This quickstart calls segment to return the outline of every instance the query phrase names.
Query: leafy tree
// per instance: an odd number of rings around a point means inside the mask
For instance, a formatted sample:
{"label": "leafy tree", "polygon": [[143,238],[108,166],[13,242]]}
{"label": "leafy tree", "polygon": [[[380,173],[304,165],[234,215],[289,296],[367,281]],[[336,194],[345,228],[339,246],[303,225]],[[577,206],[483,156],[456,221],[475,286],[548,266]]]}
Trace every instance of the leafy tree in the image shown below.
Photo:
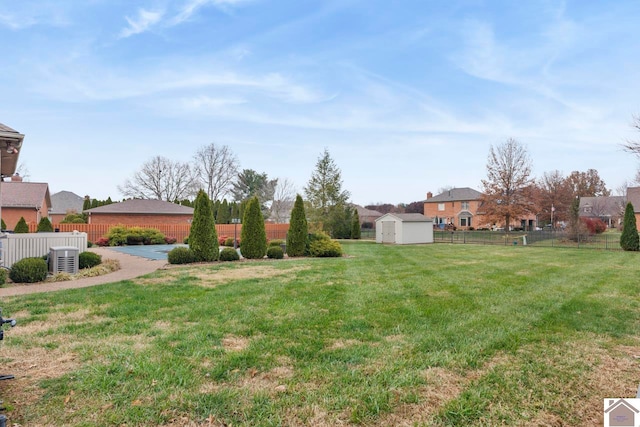
{"label": "leafy tree", "polygon": [[512,220],[529,213],[533,210],[532,198],[531,161],[524,145],[510,137],[506,142],[496,147],[491,146],[487,164],[487,179],[482,180],[484,190],[481,199],[481,206],[488,220],[498,222],[505,221],[505,230],[508,230]]}
{"label": "leafy tree", "polygon": [[20,217],[20,218],[14,229],[14,233],[29,233],[29,229],[24,217]]}
{"label": "leafy tree", "polygon": [[160,156],[156,156],[144,163],[139,171],[135,172],[132,178],[125,181],[123,185],[118,186],[119,191],[126,197],[146,199],[153,199],[170,201],[183,199],[193,195],[197,187],[195,178],[192,170],[188,163],[183,163]]}
{"label": "leafy tree", "polygon": [[297,195],[291,214],[290,225],[287,235],[286,247],[287,255],[291,257],[303,256],[305,253],[306,244],[308,235],[308,227],[303,199],[300,195]]}
{"label": "leafy tree", "polygon": [[351,235],[351,239],[360,239],[361,237],[361,226],[359,216],[357,209],[354,208],[353,213],[352,220]]}
{"label": "leafy tree", "polygon": [[188,241],[189,247],[193,253],[196,261],[213,261],[218,259],[219,253],[219,244],[216,231],[214,218],[211,209],[211,203],[206,193],[201,189],[196,197],[193,218]]}
{"label": "leafy tree", "polygon": [[537,207],[537,211],[540,220],[549,220],[554,228],[557,221],[564,221],[568,220],[570,213],[570,206],[575,198],[570,184],[560,171],[555,170],[553,171],[544,173],[542,178],[537,181],[536,186],[534,199]]}
{"label": "leafy tree", "polygon": [[264,220],[262,215],[258,198],[254,196],[248,203],[244,215],[241,232],[241,253],[244,258],[251,259],[261,259],[266,255],[267,247],[267,241]]}
{"label": "leafy tree", "polygon": [[43,217],[39,222],[37,227],[37,231],[40,232],[53,232],[53,227],[48,217]]}
{"label": "leafy tree", "polygon": [[217,146],[212,143],[199,149],[194,156],[195,168],[194,166],[195,177],[201,187],[205,189],[210,200],[218,200],[224,198],[229,192],[232,186],[234,179],[238,173],[239,163],[237,157],[228,146]]}
{"label": "leafy tree", "polygon": [[217,223],[222,224],[227,224],[231,223],[231,210],[229,206],[229,204],[225,198],[220,205],[217,217],[219,218],[217,222]]}
{"label": "leafy tree", "polygon": [[268,201],[272,200],[276,184],[277,184],[277,179],[269,180],[266,173],[259,173],[251,169],[245,169],[238,174],[231,190],[235,201],[242,201],[251,199],[253,197],[257,197],[261,205]]}
{"label": "leafy tree", "polygon": [[589,169],[585,172],[573,171],[567,178],[567,185],[572,189],[573,197],[587,197],[610,196],[611,191],[606,188],[606,184],[599,176],[597,170],[593,169]]}
{"label": "leafy tree", "polygon": [[[334,227],[342,228],[344,225],[341,220],[345,215],[345,206],[350,194],[348,191],[342,189],[342,185],[341,172],[330,155],[326,147],[323,154],[319,157],[315,168],[309,181],[304,189],[305,196],[309,203],[310,207],[310,216],[314,222],[323,222],[325,230],[329,231],[332,236],[336,237],[336,234],[341,234],[341,230],[334,229]],[[350,223],[348,223],[347,227],[350,227]]]}
{"label": "leafy tree", "polygon": [[86,210],[90,209],[92,208],[91,203],[91,199],[88,195],[84,197],[83,204],[83,211]]}
{"label": "leafy tree", "polygon": [[623,229],[620,240],[620,244],[623,250],[628,251],[638,251],[640,247],[640,240],[637,228],[635,214],[633,206],[629,201],[626,205],[623,223]]}
{"label": "leafy tree", "polygon": [[330,211],[328,218],[324,224],[327,231],[328,229],[332,237],[338,239],[347,239],[351,238],[352,222],[353,211],[351,207],[343,205],[339,205],[333,207]]}
{"label": "leafy tree", "polygon": [[405,208],[405,213],[417,213],[424,214],[424,201],[416,201],[408,204]]}

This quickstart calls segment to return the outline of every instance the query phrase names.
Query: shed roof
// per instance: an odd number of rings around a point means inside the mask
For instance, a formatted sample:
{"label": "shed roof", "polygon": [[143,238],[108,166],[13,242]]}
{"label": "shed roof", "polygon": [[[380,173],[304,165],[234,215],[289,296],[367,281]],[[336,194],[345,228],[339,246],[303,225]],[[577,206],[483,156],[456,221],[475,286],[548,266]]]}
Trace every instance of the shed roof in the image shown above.
{"label": "shed roof", "polygon": [[61,191],[51,195],[51,203],[52,201],[51,212],[53,214],[66,214],[69,212],[74,211],[77,213],[81,213],[83,209],[84,202],[84,198],[72,192],[68,191]]}
{"label": "shed roof", "polygon": [[144,214],[151,215],[155,214],[160,215],[192,215],[194,211],[193,208],[176,204],[175,203],[151,199],[132,199],[86,210],[83,212],[94,214]]}
{"label": "shed roof", "polygon": [[478,200],[482,195],[482,193],[473,189],[468,187],[462,188],[455,188],[446,191],[433,197],[429,198],[425,201],[426,203],[435,202],[467,201],[474,200]]}
{"label": "shed roof", "polygon": [[417,213],[388,213],[376,219],[376,222],[384,219],[388,217],[393,217],[403,222],[432,222],[433,220],[421,214]]}
{"label": "shed roof", "polygon": [[3,182],[0,186],[0,190],[2,207],[41,208],[45,201],[47,206],[51,206],[51,200],[47,183],[17,182]]}

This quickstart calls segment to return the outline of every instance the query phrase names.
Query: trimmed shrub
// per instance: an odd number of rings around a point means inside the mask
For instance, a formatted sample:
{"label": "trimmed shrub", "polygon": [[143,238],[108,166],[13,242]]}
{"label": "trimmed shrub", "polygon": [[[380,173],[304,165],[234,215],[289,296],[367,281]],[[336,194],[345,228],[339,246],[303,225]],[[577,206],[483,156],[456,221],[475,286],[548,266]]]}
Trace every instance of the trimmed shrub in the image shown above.
{"label": "trimmed shrub", "polygon": [[6,230],[6,224],[2,218],[0,221],[0,226],[1,230]]}
{"label": "trimmed shrub", "polygon": [[43,217],[39,222],[39,223],[37,227],[37,232],[53,232],[53,227],[50,221],[47,217]]}
{"label": "trimmed shrub", "polygon": [[24,217],[20,217],[20,219],[16,225],[14,229],[14,233],[29,233],[29,229]]}
{"label": "trimmed shrub", "polygon": [[0,285],[4,285],[6,283],[7,275],[7,270],[3,268],[0,268]]}
{"label": "trimmed shrub", "polygon": [[581,218],[581,220],[588,230],[590,234],[600,234],[606,231],[607,226],[601,219],[597,218]]}
{"label": "trimmed shrub", "polygon": [[109,239],[106,237],[101,237],[96,241],[96,245],[103,247],[109,246]]}
{"label": "trimmed shrub", "polygon": [[195,256],[192,250],[186,247],[177,247],[169,251],[167,257],[169,264],[187,264],[191,263],[196,262]]}
{"label": "trimmed shrub", "polygon": [[185,244],[188,244],[189,242],[189,236],[187,236],[183,239],[183,243]]}
{"label": "trimmed shrub", "polygon": [[242,256],[248,259],[261,259],[266,255],[267,247],[267,243],[266,234],[263,216],[261,212],[259,201],[257,197],[253,197],[248,204],[243,217],[241,235],[242,245],[241,252]]}
{"label": "trimmed shrub", "polygon": [[127,228],[121,225],[119,225],[110,228],[106,236],[105,236],[109,241],[109,246],[124,246],[127,242],[127,236],[128,232]]}
{"label": "trimmed shrub", "polygon": [[25,258],[18,261],[12,265],[9,276],[13,282],[20,283],[32,283],[44,281],[46,279],[48,271],[48,266],[46,261],[41,258]]}
{"label": "trimmed shrub", "polygon": [[165,244],[165,235],[158,230],[153,228],[135,227],[127,228],[126,239],[127,244],[132,245],[138,245],[143,244],[147,245],[152,244]]}
{"label": "trimmed shrub", "polygon": [[340,244],[336,241],[328,239],[319,239],[321,240],[316,240],[310,243],[310,249],[309,247],[310,256],[315,257],[342,257],[342,248]]}
{"label": "trimmed shrub", "polygon": [[354,208],[354,213],[352,218],[351,231],[351,239],[360,239],[361,237],[361,231],[359,215],[357,209]]}
{"label": "trimmed shrub", "polygon": [[95,266],[100,265],[102,261],[102,256],[93,252],[86,251],[81,253],[80,252],[78,261],[79,265],[79,269],[91,268]]}
{"label": "trimmed shrub", "polygon": [[273,239],[268,242],[268,247],[275,246],[280,246],[285,244],[285,240],[281,239]]}
{"label": "trimmed shrub", "polygon": [[235,261],[240,259],[238,252],[234,249],[229,247],[226,247],[221,250],[219,257],[219,261]]}
{"label": "trimmed shrub", "polygon": [[267,258],[274,259],[283,259],[284,255],[284,251],[283,250],[280,246],[269,246],[267,250]]}
{"label": "trimmed shrub", "polygon": [[623,229],[620,240],[620,244],[623,250],[628,251],[638,251],[640,248],[640,237],[637,230],[634,208],[632,204],[628,202],[625,209],[623,224]]}
{"label": "trimmed shrub", "polygon": [[287,255],[291,257],[301,256],[305,255],[307,242],[308,228],[304,206],[304,204],[301,196],[297,195],[291,215],[289,232],[288,230],[286,241],[286,247]]}
{"label": "trimmed shrub", "polygon": [[175,237],[165,237],[164,240],[165,244],[175,244],[177,242],[177,238]]}
{"label": "trimmed shrub", "polygon": [[87,220],[85,214],[73,213],[68,213],[63,219],[60,223],[87,223]]}
{"label": "trimmed shrub", "polygon": [[192,224],[189,237],[189,247],[193,253],[196,261],[214,261],[218,259],[219,253],[219,246],[214,218],[211,209],[211,203],[206,193],[201,189],[196,197]]}

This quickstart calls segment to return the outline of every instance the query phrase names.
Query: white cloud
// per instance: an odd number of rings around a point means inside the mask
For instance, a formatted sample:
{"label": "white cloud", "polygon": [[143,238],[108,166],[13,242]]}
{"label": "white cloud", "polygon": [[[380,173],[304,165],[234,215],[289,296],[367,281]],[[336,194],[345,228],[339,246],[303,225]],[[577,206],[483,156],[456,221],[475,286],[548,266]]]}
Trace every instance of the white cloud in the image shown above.
{"label": "white cloud", "polygon": [[158,23],[162,18],[164,14],[164,11],[151,11],[139,8],[137,18],[131,18],[127,16],[125,18],[129,25],[129,26],[121,31],[120,36],[122,39],[133,35],[142,33],[148,30]]}
{"label": "white cloud", "polygon": [[228,13],[231,9],[230,8],[247,2],[249,0],[188,0],[183,6],[179,12],[171,21],[171,25],[177,25],[189,20],[200,9],[210,5],[215,7]]}

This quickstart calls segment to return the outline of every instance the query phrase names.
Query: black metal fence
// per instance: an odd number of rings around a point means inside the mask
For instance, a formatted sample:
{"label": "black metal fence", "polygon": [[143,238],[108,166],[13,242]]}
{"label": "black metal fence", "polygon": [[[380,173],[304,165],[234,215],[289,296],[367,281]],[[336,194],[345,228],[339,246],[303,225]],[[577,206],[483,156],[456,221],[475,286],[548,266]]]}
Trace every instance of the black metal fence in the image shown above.
{"label": "black metal fence", "polygon": [[561,231],[504,232],[498,231],[445,231],[435,230],[434,235],[434,242],[439,243],[468,244],[503,245],[522,245],[540,247],[580,248],[589,249],[614,250],[621,250],[620,243],[620,233],[605,233],[597,235],[583,234],[576,235]]}

